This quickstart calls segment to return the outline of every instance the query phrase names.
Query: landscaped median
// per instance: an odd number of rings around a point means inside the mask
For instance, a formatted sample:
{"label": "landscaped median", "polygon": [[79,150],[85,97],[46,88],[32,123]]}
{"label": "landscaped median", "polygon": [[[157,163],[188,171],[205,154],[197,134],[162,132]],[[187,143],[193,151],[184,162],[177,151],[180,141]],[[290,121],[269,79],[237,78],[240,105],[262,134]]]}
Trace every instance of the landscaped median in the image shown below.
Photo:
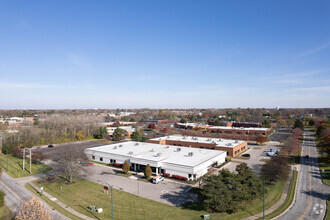
{"label": "landscaped median", "polygon": [[[41,173],[41,164],[36,164],[32,163],[31,171],[31,175],[29,171],[30,169],[29,157],[25,159],[25,168],[23,171],[23,159],[18,158],[13,156],[10,154],[8,154],[8,172],[7,169],[7,155],[3,153],[1,153],[0,161],[0,165],[1,165],[3,171],[7,172],[11,177],[15,178],[24,177]],[[52,169],[50,166],[44,165],[43,166],[43,172],[46,172]]]}
{"label": "landscaped median", "polygon": [[[102,219],[111,219],[111,194],[104,193],[103,186],[86,180],[74,178],[74,183],[73,184],[47,183],[43,184],[44,190],[61,201],[77,211],[87,216]],[[114,219],[196,219],[200,219],[200,216],[208,213],[195,207],[190,208],[176,207],[154,201],[133,195],[119,190],[113,189],[113,199]],[[241,219],[262,212],[263,202],[261,198],[252,201],[245,209],[232,214],[222,213],[211,214],[211,219]],[[280,181],[275,184],[267,187],[268,191],[266,195],[266,209],[267,209],[274,205],[281,197],[285,185],[285,181]],[[69,217],[65,210],[63,211],[48,199],[43,197],[44,200],[56,209]],[[97,206],[104,209],[102,213],[97,213],[92,211],[87,208],[89,206]],[[30,190],[36,194],[36,191],[27,186]],[[35,182],[40,188],[40,183]]]}

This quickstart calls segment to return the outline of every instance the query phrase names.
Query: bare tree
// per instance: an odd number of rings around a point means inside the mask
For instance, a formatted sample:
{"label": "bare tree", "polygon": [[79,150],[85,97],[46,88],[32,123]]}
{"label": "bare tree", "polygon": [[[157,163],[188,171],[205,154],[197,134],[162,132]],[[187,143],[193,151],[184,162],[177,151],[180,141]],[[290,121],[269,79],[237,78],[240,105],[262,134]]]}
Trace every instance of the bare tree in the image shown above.
{"label": "bare tree", "polygon": [[84,164],[89,161],[88,160],[87,156],[84,154],[83,150],[78,147],[80,146],[69,146],[71,147],[66,147],[58,148],[56,152],[54,152],[55,154],[54,162],[55,161],[58,163],[59,173],[60,171],[69,182],[72,182],[73,177],[74,177],[80,173],[83,168],[83,164]]}
{"label": "bare tree", "polygon": [[49,211],[45,210],[43,205],[37,198],[33,197],[28,201],[26,202],[15,217],[15,220],[41,220],[39,219],[46,220],[51,220],[51,215],[50,217]]}

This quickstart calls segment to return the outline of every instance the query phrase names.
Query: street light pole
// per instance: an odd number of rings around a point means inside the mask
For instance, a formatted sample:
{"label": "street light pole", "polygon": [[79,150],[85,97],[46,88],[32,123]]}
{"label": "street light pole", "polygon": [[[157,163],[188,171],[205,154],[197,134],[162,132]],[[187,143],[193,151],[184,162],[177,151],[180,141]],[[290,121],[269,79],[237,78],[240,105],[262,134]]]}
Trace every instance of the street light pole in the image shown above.
{"label": "street light pole", "polygon": [[25,168],[25,146],[23,149],[23,171]]}
{"label": "street light pole", "polygon": [[113,197],[112,188],[112,184],[111,186],[111,201],[112,215],[112,220],[113,220]]}
{"label": "street light pole", "polygon": [[265,220],[265,179],[263,179],[263,220]]}
{"label": "street light pole", "polygon": [[41,164],[41,198],[43,195],[43,164]]}
{"label": "street light pole", "polygon": [[7,166],[6,169],[8,173],[8,149],[6,149],[7,161]]}

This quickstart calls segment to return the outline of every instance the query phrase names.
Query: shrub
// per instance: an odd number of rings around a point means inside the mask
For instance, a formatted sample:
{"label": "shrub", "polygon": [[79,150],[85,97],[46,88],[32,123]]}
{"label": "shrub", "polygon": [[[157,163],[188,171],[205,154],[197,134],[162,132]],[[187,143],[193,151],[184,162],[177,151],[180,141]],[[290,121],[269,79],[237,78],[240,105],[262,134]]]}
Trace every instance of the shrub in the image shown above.
{"label": "shrub", "polygon": [[169,177],[172,176],[168,173],[164,173],[163,176],[165,177]]}
{"label": "shrub", "polygon": [[4,202],[5,192],[4,193],[1,189],[0,191],[0,207],[3,207],[4,206]]}
{"label": "shrub", "polygon": [[116,163],[112,164],[116,167],[121,168],[122,166],[122,164],[118,163]]}
{"label": "shrub", "polygon": [[152,171],[150,166],[148,163],[147,166],[145,168],[144,174],[147,179],[149,179],[151,175]]}
{"label": "shrub", "polygon": [[130,166],[127,160],[125,160],[124,165],[123,163],[122,169],[124,173],[128,173],[129,169],[130,171]]}
{"label": "shrub", "polygon": [[225,161],[231,161],[231,156],[226,156],[225,159]]}

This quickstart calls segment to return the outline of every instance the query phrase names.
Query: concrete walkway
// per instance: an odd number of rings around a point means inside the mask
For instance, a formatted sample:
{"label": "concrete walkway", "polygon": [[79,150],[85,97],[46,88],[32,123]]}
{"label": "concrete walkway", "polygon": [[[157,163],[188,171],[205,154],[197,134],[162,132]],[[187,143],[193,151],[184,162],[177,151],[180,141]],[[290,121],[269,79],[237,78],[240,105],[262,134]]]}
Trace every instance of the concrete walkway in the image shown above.
{"label": "concrete walkway", "polygon": [[[76,216],[82,219],[89,220],[95,220],[97,219],[91,218],[78,212],[67,205],[60,201],[56,198],[44,191],[43,192],[43,196],[45,196],[55,203],[60,206],[67,211]],[[30,182],[29,184],[36,190],[40,193],[40,188],[36,185],[34,183]]]}
{"label": "concrete walkway", "polygon": [[[280,207],[285,201],[286,200],[289,189],[290,184],[293,172],[291,171],[285,185],[285,187],[283,191],[283,193],[279,201],[276,203],[270,208],[266,210],[265,211],[265,216],[271,213]],[[255,215],[251,216],[248,218],[245,219],[247,220],[252,220],[264,217],[262,212]]]}

